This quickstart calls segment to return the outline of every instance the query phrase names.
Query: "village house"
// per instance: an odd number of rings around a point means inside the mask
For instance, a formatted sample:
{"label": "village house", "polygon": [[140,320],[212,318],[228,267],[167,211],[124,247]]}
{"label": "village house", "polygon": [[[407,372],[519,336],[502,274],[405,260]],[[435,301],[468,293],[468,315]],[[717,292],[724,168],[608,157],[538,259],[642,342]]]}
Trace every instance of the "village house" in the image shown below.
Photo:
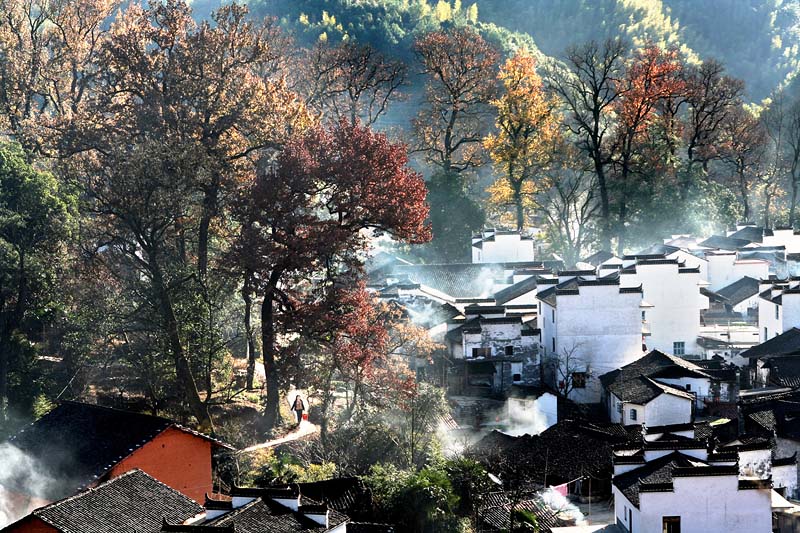
{"label": "village house", "polygon": [[[351,518],[335,507],[353,508],[362,504],[368,507],[365,499],[369,497],[358,478],[352,478],[269,488],[233,488],[230,495],[221,500],[205,497],[203,506],[139,470],[135,469],[99,485],[39,509],[3,529],[3,533],[118,533],[126,532],[147,533],[188,531],[207,532],[268,533],[278,532],[347,533]],[[357,522],[351,530],[391,533],[392,527],[381,524],[370,524],[369,528],[359,530]],[[320,498],[310,498],[309,493]]]}
{"label": "village house", "polygon": [[518,231],[506,230],[500,230],[492,228],[488,228],[472,235],[472,263],[496,263],[527,262],[535,260],[535,240],[531,236],[523,234]]}
{"label": "village house", "polygon": [[772,484],[770,479],[742,478],[734,460],[732,465],[730,456],[715,457],[709,453],[703,443],[693,444],[689,441],[678,439],[658,446],[646,443],[640,450],[617,451],[614,455],[614,471],[613,488],[616,523],[624,527],[627,532],[644,533],[716,532],[745,531],[756,533],[770,533],[772,529]]}
{"label": "village house", "polygon": [[642,320],[649,324],[649,335],[645,340],[646,347],[679,356],[697,355],[700,351],[697,342],[700,331],[700,317],[701,311],[708,308],[708,299],[701,294],[700,289],[705,283],[701,278],[699,267],[688,267],[676,258],[669,259],[661,255],[625,256],[626,263],[620,274],[621,286],[626,287],[637,287],[641,286],[644,300],[649,307],[642,309]]}
{"label": "village house", "polygon": [[800,386],[800,367],[793,361],[800,360],[800,329],[795,326],[786,331],[759,344],[741,353],[740,356],[748,361],[749,381],[754,388],[771,386],[786,387],[795,387]]}
{"label": "village house", "polygon": [[758,313],[758,322],[760,334],[760,342],[764,343],[771,338],[776,337],[794,327],[800,327],[800,277],[792,277],[785,280],[772,279],[764,278],[760,284],[759,290]]}
{"label": "village house", "polygon": [[538,340],[539,330],[524,321],[524,317],[510,312],[503,306],[480,305],[474,304],[465,308],[463,318],[456,318],[449,321],[445,342],[455,367],[450,376],[450,391],[459,394],[483,394],[499,396],[508,393],[512,385],[526,384],[531,385],[539,384],[541,380]]}
{"label": "village house", "polygon": [[560,271],[557,280],[539,280],[538,298],[540,309],[537,325],[541,332],[541,343],[547,380],[556,388],[569,393],[569,398],[580,403],[600,403],[602,396],[602,389],[598,376],[631,363],[642,355],[644,325],[642,319],[643,303],[641,287],[621,287],[619,276],[596,279],[593,271]]}
{"label": "village house", "polygon": [[744,319],[757,314],[759,298],[759,280],[749,276],[745,276],[731,284],[718,290],[717,294],[724,298],[727,305],[730,305],[732,311],[738,314]]}
{"label": "village house", "polygon": [[212,493],[212,455],[217,450],[230,447],[217,440],[182,426],[165,418],[76,402],[63,402],[54,409],[13,436],[8,442],[30,458],[52,481],[42,493],[27,495],[27,484],[22,480],[9,480],[5,490],[13,495],[17,505],[23,506],[35,499],[37,505],[58,500],[84,489],[93,487],[135,469],[139,469],[176,490],[197,501],[202,501],[206,493]]}
{"label": "village house", "polygon": [[205,509],[194,500],[171,488],[138,469],[134,469],[90,489],[86,489],[73,496],[34,510],[26,516],[2,529],[2,533],[107,533],[111,531],[119,532],[156,533],[160,531],[164,520],[183,523],[203,515]]}
{"label": "village house", "polygon": [[718,377],[714,377],[708,370],[690,361],[654,350],[638,360],[619,369],[600,376],[603,387],[603,401],[611,421],[624,424],[644,424],[648,426],[659,426],[692,422],[696,411],[704,409],[708,404],[725,403],[734,403],[736,399],[736,374],[722,374],[721,369]]}

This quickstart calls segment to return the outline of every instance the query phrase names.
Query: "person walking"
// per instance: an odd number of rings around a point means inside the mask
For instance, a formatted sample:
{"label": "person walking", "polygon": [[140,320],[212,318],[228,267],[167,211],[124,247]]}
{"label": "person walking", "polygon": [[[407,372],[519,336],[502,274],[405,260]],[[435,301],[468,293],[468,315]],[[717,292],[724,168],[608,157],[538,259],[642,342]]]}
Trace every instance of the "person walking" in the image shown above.
{"label": "person walking", "polygon": [[292,409],[295,414],[296,418],[296,423],[298,426],[302,423],[303,413],[305,410],[305,406],[303,401],[300,396],[301,395],[296,395],[296,397],[293,404]]}

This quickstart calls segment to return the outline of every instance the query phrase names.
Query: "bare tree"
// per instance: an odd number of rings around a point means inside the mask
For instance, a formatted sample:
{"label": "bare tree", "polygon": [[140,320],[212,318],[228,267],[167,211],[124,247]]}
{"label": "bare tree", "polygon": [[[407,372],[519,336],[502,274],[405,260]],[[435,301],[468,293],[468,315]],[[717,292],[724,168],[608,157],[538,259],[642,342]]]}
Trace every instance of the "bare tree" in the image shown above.
{"label": "bare tree", "polygon": [[581,345],[580,343],[575,343],[569,348],[563,347],[561,354],[558,354],[554,361],[557,380],[556,384],[558,389],[565,398],[569,399],[569,395],[577,388],[584,388],[592,373],[585,360],[578,352]]}
{"label": "bare tree", "polygon": [[553,172],[548,181],[548,187],[538,195],[537,205],[547,222],[546,229],[550,241],[567,264],[573,264],[579,260],[583,251],[595,236],[592,224],[600,208],[597,195],[598,191],[596,174],[585,170],[563,166]]}
{"label": "bare tree", "polygon": [[322,42],[303,55],[297,89],[305,95],[306,102],[311,108],[335,121],[348,120],[353,126],[358,119],[363,125],[372,125],[386,112],[390,102],[401,97],[399,90],[405,82],[407,75],[407,67],[403,62],[390,60],[371,46],[348,41],[334,47]]}
{"label": "bare tree", "polygon": [[685,132],[685,139],[687,155],[687,167],[680,191],[683,198],[688,194],[695,165],[700,164],[705,171],[709,161],[718,157],[717,148],[724,123],[741,103],[744,86],[742,81],[726,75],[724,66],[715,60],[707,60],[699,66],[686,68],[686,101],[688,105],[688,114]]}
{"label": "bare tree", "polygon": [[607,170],[612,161],[610,130],[613,125],[610,112],[619,95],[618,82],[622,77],[627,46],[621,39],[611,39],[602,44],[592,41],[582,46],[569,49],[565,60],[566,70],[552,68],[548,76],[552,90],[560,96],[567,109],[567,127],[578,139],[577,146],[589,159],[596,175],[600,201],[600,215],[602,220],[601,247],[606,250],[610,249],[612,227]]}

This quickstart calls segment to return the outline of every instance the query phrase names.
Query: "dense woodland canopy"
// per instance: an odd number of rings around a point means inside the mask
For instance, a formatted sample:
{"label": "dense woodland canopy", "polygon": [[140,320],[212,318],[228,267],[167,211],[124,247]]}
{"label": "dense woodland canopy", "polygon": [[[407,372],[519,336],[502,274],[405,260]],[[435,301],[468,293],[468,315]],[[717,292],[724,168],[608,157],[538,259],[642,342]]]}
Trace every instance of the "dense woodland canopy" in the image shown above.
{"label": "dense woodland canopy", "polygon": [[[439,393],[416,383],[393,355],[428,356],[436,347],[394,307],[376,305],[366,292],[364,265],[374,237],[426,262],[468,261],[470,233],[485,224],[540,230],[543,242],[569,265],[596,248],[624,252],[678,232],[706,233],[745,219],[769,225],[797,225],[800,182],[800,95],[795,81],[800,41],[800,2],[605,0],[600,1],[254,0],[247,6],[174,0],[144,4],[111,0],[49,1],[0,0],[0,128],[0,434],[8,433],[59,399],[101,396],[149,411],[167,413],[234,440],[233,413],[250,410],[253,436],[280,426],[282,396],[294,385],[314,392],[320,403],[323,446],[314,460],[370,464],[346,443],[377,431],[375,417],[352,429],[360,413],[381,413],[398,433],[386,438],[400,467],[424,467],[431,442],[418,411]],[[334,400],[346,390],[345,406]]]}

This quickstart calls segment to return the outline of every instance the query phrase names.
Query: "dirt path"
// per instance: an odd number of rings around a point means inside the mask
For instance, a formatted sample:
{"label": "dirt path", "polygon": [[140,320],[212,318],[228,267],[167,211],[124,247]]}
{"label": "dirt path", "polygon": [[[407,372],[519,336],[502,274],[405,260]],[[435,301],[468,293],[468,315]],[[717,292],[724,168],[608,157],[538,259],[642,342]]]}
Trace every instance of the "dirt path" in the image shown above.
{"label": "dirt path", "polygon": [[262,449],[274,447],[285,443],[294,441],[319,432],[319,426],[313,424],[307,420],[303,420],[298,428],[282,437],[254,445],[241,450],[242,453],[250,452]]}

